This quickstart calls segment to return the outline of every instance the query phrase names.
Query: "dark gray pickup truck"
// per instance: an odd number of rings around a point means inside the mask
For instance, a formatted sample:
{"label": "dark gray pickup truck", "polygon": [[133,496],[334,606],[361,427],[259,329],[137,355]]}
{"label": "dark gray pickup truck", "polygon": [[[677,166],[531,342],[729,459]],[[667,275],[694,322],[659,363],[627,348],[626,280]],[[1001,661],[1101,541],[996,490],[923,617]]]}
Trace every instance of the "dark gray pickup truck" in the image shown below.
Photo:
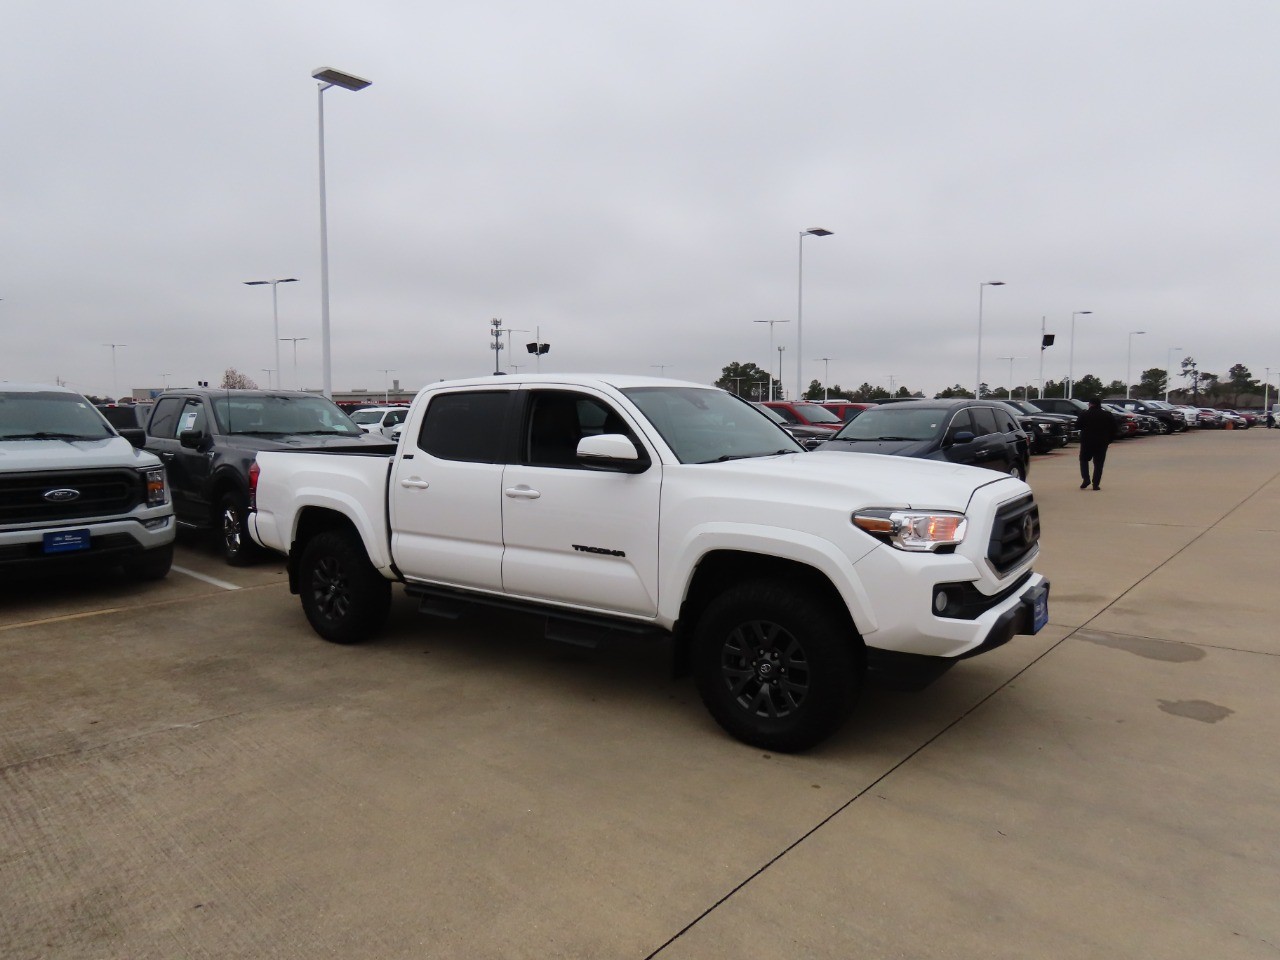
{"label": "dark gray pickup truck", "polygon": [[184,388],[167,390],[157,398],[146,428],[145,448],[160,457],[167,470],[177,521],[183,527],[216,531],[224,558],[231,565],[244,565],[256,559],[260,551],[248,535],[245,524],[250,502],[249,470],[258,452],[266,450],[336,450],[385,454],[395,450],[395,443],[363,432],[337,405],[322,395],[292,391],[203,388]]}

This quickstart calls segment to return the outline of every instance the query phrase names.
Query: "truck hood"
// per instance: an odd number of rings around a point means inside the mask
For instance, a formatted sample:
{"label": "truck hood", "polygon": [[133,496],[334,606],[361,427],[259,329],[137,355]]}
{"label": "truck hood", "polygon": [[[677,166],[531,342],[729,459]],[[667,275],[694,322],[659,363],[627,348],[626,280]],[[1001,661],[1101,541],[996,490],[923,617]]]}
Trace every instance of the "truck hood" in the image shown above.
{"label": "truck hood", "polygon": [[279,435],[235,434],[227,438],[237,443],[247,440],[261,450],[301,449],[306,450],[331,449],[357,449],[366,451],[379,450],[393,452],[396,448],[396,443],[379,434],[363,432],[357,435],[313,434],[283,434]]}
{"label": "truck hood", "polygon": [[0,440],[0,473],[10,473],[43,470],[89,469],[118,467],[141,468],[160,465],[156,455],[134,448],[125,438],[114,436],[93,440]]}
{"label": "truck hood", "polygon": [[987,469],[938,461],[872,454],[832,451],[820,448],[812,452],[729,461],[724,463],[698,465],[698,469],[710,471],[729,482],[738,477],[743,483],[777,481],[779,495],[810,503],[828,494],[851,509],[869,506],[964,511],[976,490],[995,484],[1015,485],[1028,489],[1022,481]]}

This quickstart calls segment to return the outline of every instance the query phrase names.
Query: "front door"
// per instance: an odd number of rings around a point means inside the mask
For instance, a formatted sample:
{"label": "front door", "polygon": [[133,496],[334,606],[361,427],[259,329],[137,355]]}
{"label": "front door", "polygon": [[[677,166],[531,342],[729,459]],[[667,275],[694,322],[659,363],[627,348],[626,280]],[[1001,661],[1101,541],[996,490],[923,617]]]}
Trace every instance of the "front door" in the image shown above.
{"label": "front door", "polygon": [[[657,615],[658,533],[661,469],[655,453],[642,444],[635,424],[617,410],[610,399],[582,390],[527,389],[519,436],[520,447],[502,480],[504,553],[502,565],[503,590],[509,595],[526,598],[560,600],[606,612],[645,617]],[[648,465],[641,473],[626,473],[582,465],[575,453],[580,438],[601,433],[628,435]]]}

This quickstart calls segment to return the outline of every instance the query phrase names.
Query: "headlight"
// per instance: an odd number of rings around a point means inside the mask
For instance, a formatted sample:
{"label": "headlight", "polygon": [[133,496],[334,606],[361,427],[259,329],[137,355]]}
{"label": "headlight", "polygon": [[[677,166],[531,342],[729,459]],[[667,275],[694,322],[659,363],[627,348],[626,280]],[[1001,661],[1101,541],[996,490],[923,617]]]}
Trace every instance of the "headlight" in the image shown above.
{"label": "headlight", "polygon": [[146,486],[146,502],[148,506],[161,506],[168,502],[167,490],[165,482],[165,472],[163,467],[146,469],[144,475]]}
{"label": "headlight", "polygon": [[902,550],[916,552],[935,552],[944,547],[953,547],[963,540],[968,525],[964,514],[883,509],[867,509],[851,515],[854,525],[882,541]]}

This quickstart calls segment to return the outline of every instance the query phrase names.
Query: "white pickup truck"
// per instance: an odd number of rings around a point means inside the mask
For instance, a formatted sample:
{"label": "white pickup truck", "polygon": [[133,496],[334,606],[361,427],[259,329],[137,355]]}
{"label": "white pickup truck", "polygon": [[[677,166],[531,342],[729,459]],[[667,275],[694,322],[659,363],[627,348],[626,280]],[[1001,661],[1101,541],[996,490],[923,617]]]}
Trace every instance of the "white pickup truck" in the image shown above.
{"label": "white pickup truck", "polygon": [[314,629],[327,640],[350,644],[374,636],[387,619],[392,581],[421,599],[423,611],[451,617],[477,602],[544,614],[550,637],[584,644],[617,630],[672,636],[677,664],[689,667],[711,716],[734,737],[779,752],[806,749],[832,733],[847,716],[869,665],[945,666],[1040,629],[1047,620],[1048,582],[1031,568],[1039,550],[1039,510],[1026,483],[982,469],[899,457],[805,450],[753,406],[719,389],[680,381],[626,376],[522,375],[435,383],[415,396],[395,455],[263,452],[251,470],[250,533],[261,545],[288,555],[289,581]]}

